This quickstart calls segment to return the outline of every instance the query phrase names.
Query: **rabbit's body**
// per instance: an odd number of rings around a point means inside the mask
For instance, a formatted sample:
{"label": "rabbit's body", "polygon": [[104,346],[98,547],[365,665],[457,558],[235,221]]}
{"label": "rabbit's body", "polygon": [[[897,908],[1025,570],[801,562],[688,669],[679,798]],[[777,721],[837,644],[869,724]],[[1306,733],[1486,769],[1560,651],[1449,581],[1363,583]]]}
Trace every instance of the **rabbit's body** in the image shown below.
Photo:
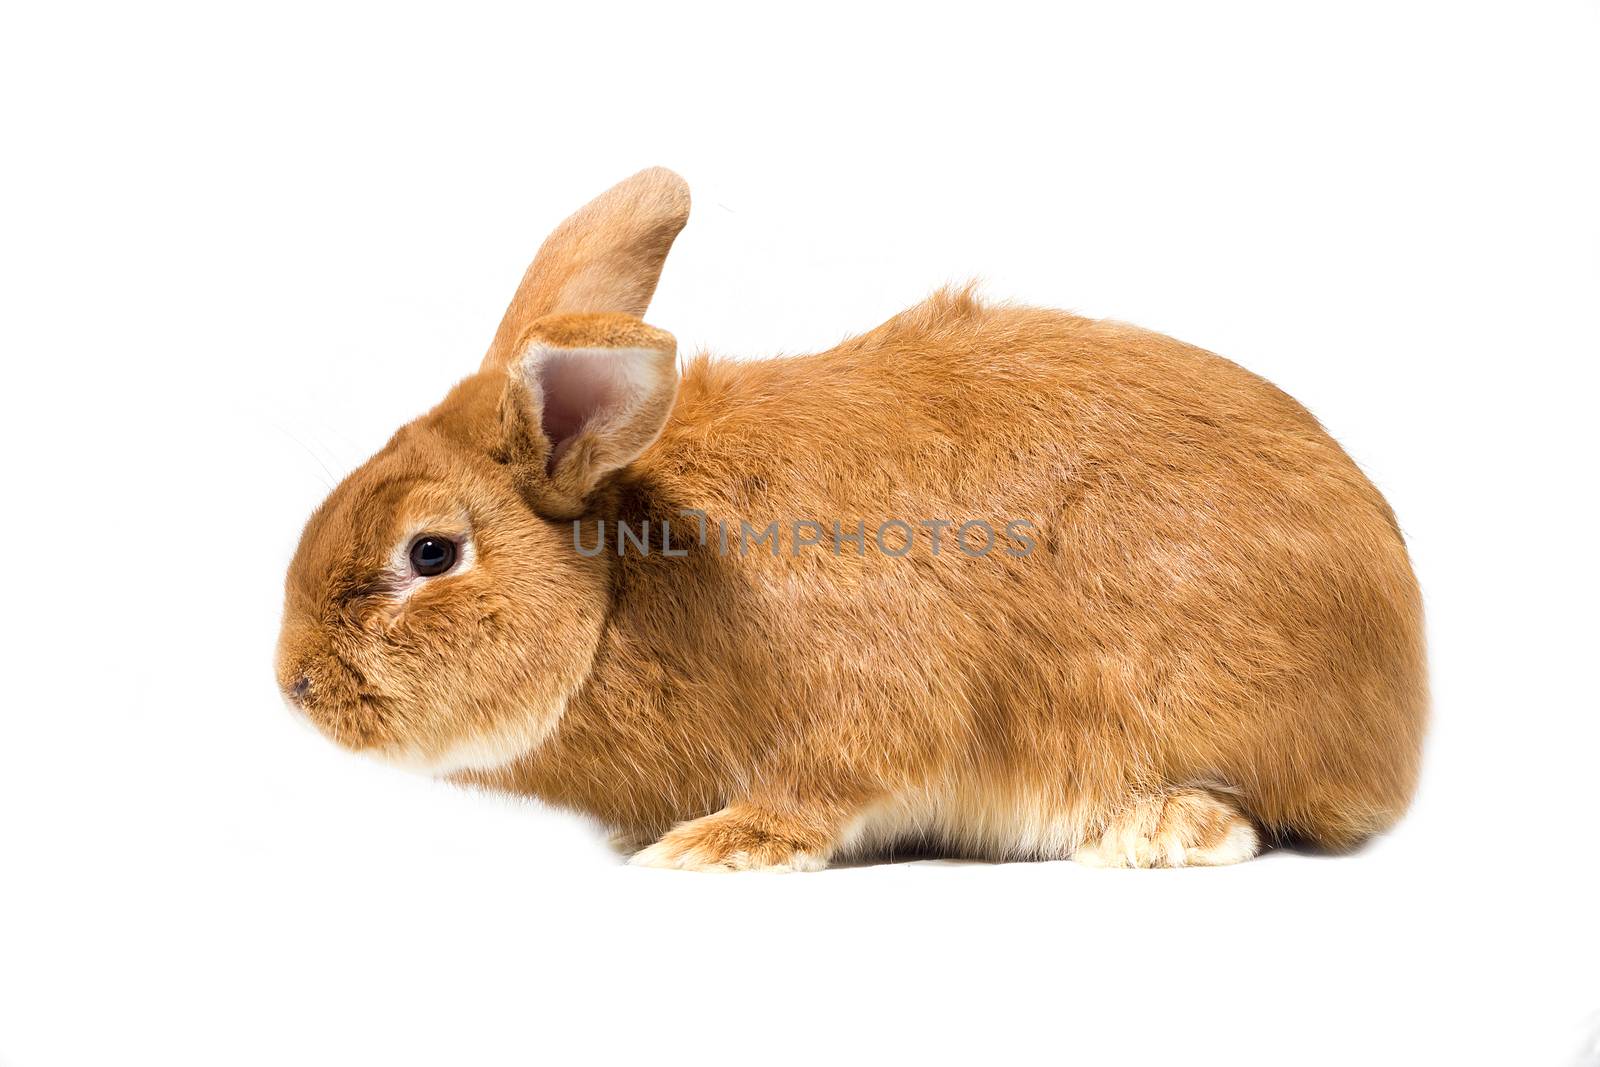
{"label": "rabbit's body", "polygon": [[[587,810],[642,840],[764,788],[820,791],[841,811],[835,846],[925,843],[987,856],[1067,856],[1136,798],[1192,786],[1217,790],[1270,830],[1342,846],[1388,824],[1403,810],[1413,785],[1424,701],[1419,609],[1403,546],[1388,508],[1341,450],[1298,404],[1265,382],[1216,356],[1141,330],[1047,311],[983,308],[965,294],[943,294],[824,355],[760,362],[691,364],[664,432],[579,530],[591,548],[600,522],[674,523],[691,556],[642,555],[631,541],[613,561],[615,595],[591,676],[539,752],[491,777],[496,783]],[[1031,522],[1032,552],[970,556],[953,545],[960,522],[983,519],[998,531],[1015,518]],[[880,549],[873,533],[895,518],[914,528],[912,550],[897,558]],[[820,546],[794,544],[794,519],[820,520],[829,529]],[[923,520],[952,519],[936,556]],[[779,521],[778,554],[747,534]],[[855,532],[864,519],[864,553],[832,531]],[[705,546],[687,509],[708,516]],[[905,530],[891,527],[884,542],[900,552]],[[714,524],[730,531],[725,553]]]}
{"label": "rabbit's body", "polygon": [[[1415,782],[1426,700],[1420,602],[1399,531],[1382,497],[1304,409],[1265,381],[1212,354],[1133,327],[1043,310],[981,306],[966,292],[947,292],[822,355],[750,362],[692,361],[654,443],[633,448],[612,475],[578,481],[598,450],[557,443],[560,359],[654,341],[611,318],[547,318],[498,338],[485,369],[373,460],[385,486],[426,477],[454,462],[486,496],[470,510],[477,572],[433,579],[382,625],[439,625],[491,664],[461,690],[506,678],[505,694],[475,688],[434,725],[444,698],[415,703],[393,647],[380,657],[352,644],[322,688],[355,685],[369,712],[339,706],[335,737],[382,720],[353,748],[424,753],[437,770],[592,813],[641,848],[637,862],[680,867],[815,867],[839,856],[918,846],[987,857],[1065,857],[1137,865],[1233,862],[1256,852],[1258,833],[1343,848],[1388,825],[1404,810]],[[309,528],[302,554],[329,555],[358,521],[330,503]],[[511,537],[496,530],[516,499],[487,484],[506,474],[548,519]],[[312,662],[310,615],[286,626],[285,687]],[[328,586],[291,577],[291,602],[326,603]],[[519,416],[522,380],[539,382],[544,407]],[[507,353],[526,350],[522,366],[501,398]],[[483,598],[477,606],[444,600],[450,582]],[[429,525],[419,518],[386,526],[384,538]],[[618,546],[618,523],[649,538]],[[516,428],[524,417],[544,420],[543,437]]]}

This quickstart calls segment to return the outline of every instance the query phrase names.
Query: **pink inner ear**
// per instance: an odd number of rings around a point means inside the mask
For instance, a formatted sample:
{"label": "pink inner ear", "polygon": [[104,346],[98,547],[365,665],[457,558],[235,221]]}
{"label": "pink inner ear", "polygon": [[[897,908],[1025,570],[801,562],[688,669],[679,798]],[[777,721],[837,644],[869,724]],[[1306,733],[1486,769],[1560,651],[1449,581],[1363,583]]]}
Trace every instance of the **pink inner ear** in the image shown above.
{"label": "pink inner ear", "polygon": [[572,443],[595,416],[615,406],[621,401],[621,391],[611,360],[604,357],[554,355],[539,367],[539,381],[542,397],[542,430],[551,445],[546,472],[552,472]]}

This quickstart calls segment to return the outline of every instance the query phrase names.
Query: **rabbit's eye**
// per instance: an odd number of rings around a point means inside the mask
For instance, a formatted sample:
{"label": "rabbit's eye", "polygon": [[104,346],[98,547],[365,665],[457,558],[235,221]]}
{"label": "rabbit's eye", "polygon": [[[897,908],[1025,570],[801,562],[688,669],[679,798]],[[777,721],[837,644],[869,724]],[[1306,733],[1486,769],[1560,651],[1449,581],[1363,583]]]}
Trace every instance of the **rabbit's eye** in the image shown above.
{"label": "rabbit's eye", "polygon": [[412,568],[417,575],[426,577],[439,575],[447,571],[455,564],[457,557],[457,547],[454,542],[444,537],[424,536],[415,541],[411,547],[409,557]]}

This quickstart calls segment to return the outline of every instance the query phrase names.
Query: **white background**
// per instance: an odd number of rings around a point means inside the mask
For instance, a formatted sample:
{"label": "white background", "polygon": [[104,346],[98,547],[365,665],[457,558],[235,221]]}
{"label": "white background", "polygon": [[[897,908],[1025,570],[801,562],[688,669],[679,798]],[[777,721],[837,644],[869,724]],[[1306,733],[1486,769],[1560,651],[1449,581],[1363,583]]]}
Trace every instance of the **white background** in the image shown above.
{"label": "white background", "polygon": [[[1600,18],[1594,4],[1090,5],[737,5],[714,10],[572,3],[544,8],[44,5],[8,10],[0,43],[4,421],[4,709],[0,732],[0,1062],[7,1065],[927,1061],[1254,1064],[1570,1064],[1600,999],[1593,536]],[[625,868],[580,818],[408,777],[340,753],[292,720],[270,676],[283,570],[306,515],[339,477],[475,366],[523,267],[551,224],[611,183],[651,163],[684,173],[696,200],[649,317],[683,343],[743,357],[819,349],[875,324],[946,280],[983,276],[988,293],[1134,321],[1226,354],[1298,395],[1360,461],[1400,514],[1427,598],[1436,708],[1424,784],[1413,813],[1395,833],[1344,859],[1277,854],[1232,869],[1141,872],[923,862],[785,876],[707,876]]]}

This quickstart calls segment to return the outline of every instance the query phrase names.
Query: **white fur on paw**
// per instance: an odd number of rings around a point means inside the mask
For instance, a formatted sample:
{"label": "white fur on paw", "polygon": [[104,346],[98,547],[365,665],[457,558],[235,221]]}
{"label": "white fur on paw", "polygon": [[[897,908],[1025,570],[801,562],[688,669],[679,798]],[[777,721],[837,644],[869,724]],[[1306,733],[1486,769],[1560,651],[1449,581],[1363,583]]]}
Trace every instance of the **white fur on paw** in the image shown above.
{"label": "white fur on paw", "polygon": [[1253,858],[1259,851],[1259,840],[1255,828],[1247,821],[1240,819],[1230,830],[1222,842],[1207,848],[1191,848],[1187,850],[1186,864],[1196,866],[1216,866],[1233,864]]}
{"label": "white fur on paw", "polygon": [[1113,827],[1097,842],[1081,846],[1070,856],[1076,862],[1093,867],[1137,868],[1229,865],[1253,858],[1260,848],[1255,828],[1245,819],[1236,819],[1221,843],[1204,847],[1186,845],[1181,835],[1173,832],[1158,833],[1152,838],[1142,833],[1135,827]]}
{"label": "white fur on paw", "polygon": [[1117,858],[1103,844],[1087,845],[1081,846],[1070,854],[1070,859],[1079,864],[1090,867],[1101,868],[1124,865],[1113,861]]}
{"label": "white fur on paw", "polygon": [[634,854],[628,861],[633,866],[708,872],[754,871],[775,872],[818,871],[826,867],[826,860],[811,853],[801,852],[791,853],[783,862],[767,863],[754,860],[748,852],[736,852],[719,857],[697,848],[685,848],[664,839]]}

